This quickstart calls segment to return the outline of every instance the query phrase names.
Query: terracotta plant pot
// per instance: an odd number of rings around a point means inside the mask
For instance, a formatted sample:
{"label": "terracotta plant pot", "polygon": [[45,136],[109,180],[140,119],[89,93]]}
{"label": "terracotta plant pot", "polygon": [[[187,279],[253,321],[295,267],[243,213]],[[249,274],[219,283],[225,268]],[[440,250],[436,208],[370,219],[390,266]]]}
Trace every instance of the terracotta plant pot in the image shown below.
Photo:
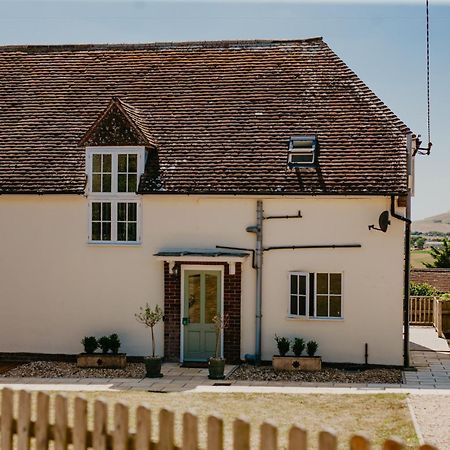
{"label": "terracotta plant pot", "polygon": [[145,357],[144,360],[146,371],[146,377],[151,378],[159,378],[164,376],[161,372],[162,358],[158,357]]}
{"label": "terracotta plant pot", "polygon": [[209,379],[220,380],[224,379],[225,359],[219,358],[210,358],[208,362],[209,375],[208,377]]}

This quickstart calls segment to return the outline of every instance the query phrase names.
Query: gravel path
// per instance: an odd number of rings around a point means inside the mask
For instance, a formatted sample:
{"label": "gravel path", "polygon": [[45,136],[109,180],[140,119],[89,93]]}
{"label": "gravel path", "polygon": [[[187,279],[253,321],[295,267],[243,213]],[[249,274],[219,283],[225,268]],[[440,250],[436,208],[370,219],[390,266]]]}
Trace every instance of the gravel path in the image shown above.
{"label": "gravel path", "polygon": [[257,367],[249,365],[241,365],[229,378],[235,380],[270,381],[328,382],[349,383],[382,383],[397,384],[402,383],[402,379],[401,370],[395,369],[370,369],[358,371],[350,371],[341,369],[329,368],[324,368],[319,372],[301,372],[275,371],[269,366],[263,366]]}
{"label": "gravel path", "polygon": [[419,429],[424,439],[425,443],[432,444],[441,450],[450,449],[450,400],[449,396],[429,395],[410,395],[408,399],[416,417]]}
{"label": "gravel path", "polygon": [[31,377],[54,378],[143,378],[145,375],[145,367],[143,363],[128,363],[125,369],[119,369],[77,368],[76,363],[60,362],[55,362],[37,361],[21,365],[1,374],[0,377]]}

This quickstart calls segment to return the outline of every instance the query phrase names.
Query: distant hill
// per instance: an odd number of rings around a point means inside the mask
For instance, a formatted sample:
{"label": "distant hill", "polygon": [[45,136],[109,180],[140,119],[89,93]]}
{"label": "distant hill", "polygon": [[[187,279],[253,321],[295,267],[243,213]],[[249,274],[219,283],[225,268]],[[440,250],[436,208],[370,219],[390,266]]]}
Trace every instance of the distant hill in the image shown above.
{"label": "distant hill", "polygon": [[426,232],[439,232],[450,233],[450,210],[448,212],[413,222],[412,227],[413,231]]}

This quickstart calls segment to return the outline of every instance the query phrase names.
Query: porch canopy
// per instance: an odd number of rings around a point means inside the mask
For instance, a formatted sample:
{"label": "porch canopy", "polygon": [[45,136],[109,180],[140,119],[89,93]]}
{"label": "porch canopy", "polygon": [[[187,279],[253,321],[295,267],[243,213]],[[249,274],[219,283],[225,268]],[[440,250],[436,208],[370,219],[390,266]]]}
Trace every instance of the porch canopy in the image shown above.
{"label": "porch canopy", "polygon": [[229,271],[230,275],[235,275],[235,262],[241,262],[251,254],[246,251],[217,248],[208,248],[204,249],[192,248],[166,248],[158,251],[159,252],[153,255],[158,259],[169,263],[169,272],[172,273],[175,263],[179,261],[197,261],[201,262],[208,261],[223,261],[229,265]]}

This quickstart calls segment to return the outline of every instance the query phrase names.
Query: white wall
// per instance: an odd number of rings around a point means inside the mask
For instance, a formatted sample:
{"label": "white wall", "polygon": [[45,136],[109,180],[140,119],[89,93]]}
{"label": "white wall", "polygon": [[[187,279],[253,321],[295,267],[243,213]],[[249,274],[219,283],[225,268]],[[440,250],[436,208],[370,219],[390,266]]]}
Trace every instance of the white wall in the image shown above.
{"label": "white wall", "polygon": [[[81,349],[80,340],[85,335],[100,335],[118,332],[122,339],[124,352],[135,355],[148,354],[150,342],[148,332],[134,320],[134,312],[146,302],[163,304],[163,264],[152,255],[164,247],[213,247],[217,244],[253,248],[256,236],[245,231],[246,226],[255,224],[256,198],[211,198],[161,195],[143,197],[143,240],[140,246],[87,245],[88,213],[87,200],[81,196],[0,196],[0,352],[78,353]],[[316,339],[320,346],[319,352],[326,361],[364,362],[364,343],[369,343],[369,363],[402,364],[402,318],[403,224],[394,218],[387,233],[369,231],[367,225],[377,222],[379,213],[389,208],[389,198],[268,198],[263,200],[266,214],[294,214],[301,208],[303,219],[264,221],[264,245],[360,243],[361,249],[338,249],[284,250],[264,253],[263,315],[263,359],[270,359],[275,350],[274,333]],[[288,292],[288,272],[294,270],[309,271],[344,272],[344,319],[339,321],[323,320],[295,320],[287,318]],[[249,257],[242,269],[242,355],[254,352],[254,332],[255,276]],[[161,325],[157,333],[159,352],[163,352],[163,333]]]}

